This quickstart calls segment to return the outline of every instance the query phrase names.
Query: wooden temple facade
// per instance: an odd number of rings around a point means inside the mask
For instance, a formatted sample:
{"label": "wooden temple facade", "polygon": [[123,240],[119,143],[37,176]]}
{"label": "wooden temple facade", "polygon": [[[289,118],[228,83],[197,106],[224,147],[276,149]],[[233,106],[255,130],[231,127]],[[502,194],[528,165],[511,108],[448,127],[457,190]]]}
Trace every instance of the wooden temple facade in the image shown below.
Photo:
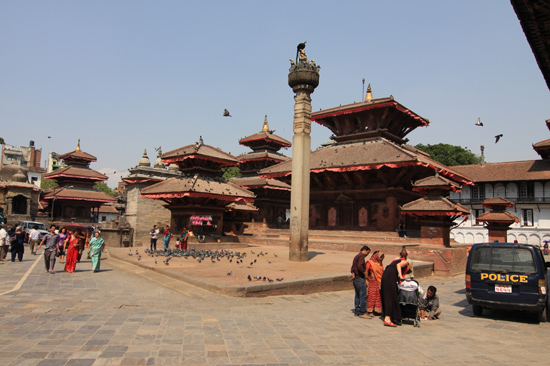
{"label": "wooden temple facade", "polygon": [[253,151],[237,156],[242,177],[232,178],[231,182],[251,191],[255,194],[254,206],[258,209],[252,215],[254,221],[264,223],[271,226],[275,225],[276,221],[279,216],[286,222],[286,212],[289,208],[290,204],[290,192],[291,188],[289,184],[275,179],[260,177],[258,173],[261,170],[282,162],[286,162],[292,159],[278,152],[282,148],[287,148],[291,146],[290,142],[275,134],[273,130],[270,130],[266,114],[261,132],[246,137],[239,140],[239,144],[249,147]]}
{"label": "wooden temple facade", "polygon": [[44,178],[55,180],[58,185],[43,192],[42,200],[45,207],[52,222],[67,223],[71,222],[86,223],[97,222],[99,215],[99,209],[101,205],[109,203],[116,203],[117,199],[93,187],[96,182],[102,182],[108,180],[107,176],[94,170],[89,167],[90,163],[97,161],[96,157],[81,150],[79,141],[76,150],[59,156],[59,159],[63,160],[67,166],[66,167],[57,169],[45,175]]}
{"label": "wooden temple facade", "polygon": [[[419,219],[414,216],[401,214],[400,206],[423,197],[422,193],[413,190],[413,182],[436,174],[462,185],[472,185],[471,180],[466,176],[433,160],[426,154],[407,144],[406,136],[417,128],[429,125],[429,121],[413,112],[396,101],[392,97],[373,99],[369,87],[365,101],[319,111],[312,114],[312,120],[331,130],[334,143],[311,152],[310,168],[311,182],[309,225],[311,229],[394,231],[400,223],[405,223],[407,230],[420,230]],[[261,177],[279,179],[288,184],[291,179],[292,169],[291,162],[283,162],[259,171]]]}
{"label": "wooden temple facade", "polygon": [[193,145],[189,145],[164,153],[161,158],[166,166],[173,164],[177,165],[180,175],[141,189],[141,197],[154,199],[163,201],[171,213],[171,227],[174,234],[179,235],[184,227],[191,228],[195,234],[203,233],[209,238],[220,238],[225,231],[232,230],[224,221],[225,211],[236,212],[247,212],[256,210],[252,203],[255,197],[252,192],[222,178],[222,167],[238,166],[238,162],[235,157],[209,145],[204,144],[202,138]]}

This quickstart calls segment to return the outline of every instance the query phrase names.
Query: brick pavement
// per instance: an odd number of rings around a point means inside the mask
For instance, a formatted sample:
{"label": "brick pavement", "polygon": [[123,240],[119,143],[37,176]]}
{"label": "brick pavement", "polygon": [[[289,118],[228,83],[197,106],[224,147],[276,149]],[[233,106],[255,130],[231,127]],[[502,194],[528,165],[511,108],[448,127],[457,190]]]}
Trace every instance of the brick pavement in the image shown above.
{"label": "brick pavement", "polygon": [[[432,277],[421,281],[423,288],[432,283],[438,287],[443,309],[442,319],[434,322],[423,322],[420,328],[404,325],[398,328],[384,327],[379,319],[366,320],[352,316],[353,292],[349,291],[259,298],[235,298],[212,293],[160,274],[109,258],[102,263],[104,271],[94,274],[89,261],[80,262],[75,273],[46,274],[41,261],[35,266],[19,290],[0,295],[0,365],[289,365],[293,364],[314,365],[322,364],[341,365],[434,365],[523,365],[547,363],[546,341],[550,335],[550,323],[537,324],[532,317],[506,312],[494,312],[481,317],[474,317],[465,300],[462,276],[446,279]],[[1,262],[0,267],[0,294],[10,290],[32,266],[37,257],[27,255],[23,263]]]}

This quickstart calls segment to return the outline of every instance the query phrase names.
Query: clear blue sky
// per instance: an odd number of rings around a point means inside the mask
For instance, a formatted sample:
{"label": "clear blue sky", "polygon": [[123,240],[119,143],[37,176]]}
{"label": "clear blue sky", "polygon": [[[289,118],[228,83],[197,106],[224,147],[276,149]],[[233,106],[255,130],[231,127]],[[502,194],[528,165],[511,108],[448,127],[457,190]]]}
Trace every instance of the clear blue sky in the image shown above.
{"label": "clear blue sky", "polygon": [[[113,188],[126,169],[136,166],[145,148],[154,162],[154,147],[162,146],[163,152],[196,142],[202,134],[205,143],[236,155],[249,150],[237,143],[240,138],[260,131],[265,114],[278,135],[292,141],[293,94],[287,83],[289,59],[294,57],[297,43],[307,40],[307,55],[321,66],[320,85],[311,97],[314,111],[362,100],[362,78],[372,85],[374,98],[393,95],[397,101],[432,122],[409,135],[411,143],[447,143],[466,147],[476,154],[483,143],[488,162],[537,159],[531,144],[550,138],[545,122],[550,116],[550,94],[509,0],[426,1],[192,1],[30,1],[0,1],[0,135],[8,144],[26,146],[31,139],[45,152],[65,153],[74,150],[80,137],[82,149],[99,159],[90,167],[117,177],[109,183]],[[312,149],[329,140],[330,131],[314,123],[312,134]],[[473,125],[479,116],[485,125],[482,129]],[[495,134],[505,135],[498,144],[493,143]],[[225,107],[234,117],[221,117]],[[291,156],[291,149],[281,151]]]}

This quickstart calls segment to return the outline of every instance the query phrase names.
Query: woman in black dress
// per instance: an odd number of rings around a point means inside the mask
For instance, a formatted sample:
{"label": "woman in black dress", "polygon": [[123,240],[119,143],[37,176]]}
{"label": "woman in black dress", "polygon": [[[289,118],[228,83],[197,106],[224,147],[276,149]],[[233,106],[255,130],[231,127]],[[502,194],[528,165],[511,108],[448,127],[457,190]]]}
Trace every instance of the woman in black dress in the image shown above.
{"label": "woman in black dress", "polygon": [[16,255],[20,262],[22,261],[24,252],[24,248],[25,232],[22,231],[21,227],[17,227],[15,232],[11,240],[11,261],[15,263]]}
{"label": "woman in black dress", "polygon": [[402,317],[398,299],[398,289],[397,284],[403,279],[408,270],[407,253],[406,249],[403,249],[400,254],[400,258],[395,259],[386,267],[382,276],[381,285],[381,297],[384,316],[384,325],[394,327],[397,325],[393,322],[401,322]]}

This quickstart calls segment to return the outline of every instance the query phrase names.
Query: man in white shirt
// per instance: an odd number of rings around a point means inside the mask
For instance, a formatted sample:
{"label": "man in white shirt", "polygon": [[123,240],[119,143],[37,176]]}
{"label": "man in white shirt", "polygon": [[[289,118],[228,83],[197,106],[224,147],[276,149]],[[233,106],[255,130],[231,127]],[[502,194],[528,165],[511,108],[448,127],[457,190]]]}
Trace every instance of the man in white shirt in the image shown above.
{"label": "man in white shirt", "polygon": [[33,228],[30,232],[29,235],[29,239],[30,247],[32,255],[36,255],[36,248],[39,243],[40,236],[40,232],[37,230]]}
{"label": "man in white shirt", "polygon": [[5,229],[5,225],[4,224],[0,225],[0,258],[1,262],[7,260],[5,259],[7,255],[9,244],[9,242],[7,232]]}

